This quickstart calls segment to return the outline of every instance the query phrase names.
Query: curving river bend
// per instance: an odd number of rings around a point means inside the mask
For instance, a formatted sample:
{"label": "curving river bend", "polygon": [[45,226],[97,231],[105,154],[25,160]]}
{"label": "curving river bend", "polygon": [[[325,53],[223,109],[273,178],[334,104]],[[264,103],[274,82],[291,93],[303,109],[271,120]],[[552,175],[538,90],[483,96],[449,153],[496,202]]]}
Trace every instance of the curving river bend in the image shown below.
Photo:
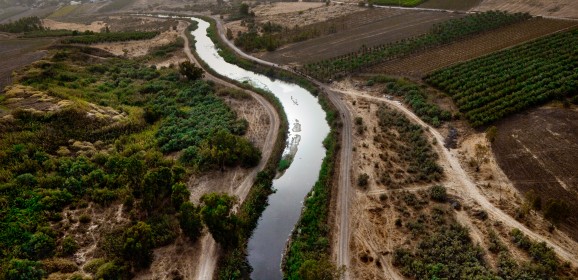
{"label": "curving river bend", "polygon": [[226,62],[219,54],[214,44],[207,35],[208,22],[197,18],[191,19],[198,22],[198,28],[191,33],[196,39],[195,47],[199,57],[220,75],[242,82],[247,82],[256,87],[270,91],[281,101],[289,123],[288,142],[284,153],[294,152],[294,159],[291,165],[280,178],[273,180],[273,187],[277,191],[268,198],[269,205],[263,213],[248,245],[248,259],[254,270],[251,275],[251,279],[282,279],[280,267],[283,251],[288,238],[300,215],[303,199],[317,180],[321,165],[325,152],[322,142],[329,132],[329,127],[325,119],[325,113],[314,96],[302,87],[278,80],[273,80],[263,75],[257,74]]}

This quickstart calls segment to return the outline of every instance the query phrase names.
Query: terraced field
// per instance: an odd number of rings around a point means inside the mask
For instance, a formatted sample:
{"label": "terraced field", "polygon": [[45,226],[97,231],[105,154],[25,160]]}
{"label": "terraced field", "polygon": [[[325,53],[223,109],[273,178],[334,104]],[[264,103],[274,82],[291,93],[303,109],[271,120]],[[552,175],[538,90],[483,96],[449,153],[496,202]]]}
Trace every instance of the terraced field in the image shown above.
{"label": "terraced field", "polygon": [[538,18],[523,22],[485,33],[478,36],[436,48],[420,52],[407,57],[389,61],[371,68],[367,71],[373,73],[379,73],[393,75],[403,75],[417,77],[422,77],[432,71],[481,56],[512,46],[543,36],[578,25],[577,21],[558,20]]}

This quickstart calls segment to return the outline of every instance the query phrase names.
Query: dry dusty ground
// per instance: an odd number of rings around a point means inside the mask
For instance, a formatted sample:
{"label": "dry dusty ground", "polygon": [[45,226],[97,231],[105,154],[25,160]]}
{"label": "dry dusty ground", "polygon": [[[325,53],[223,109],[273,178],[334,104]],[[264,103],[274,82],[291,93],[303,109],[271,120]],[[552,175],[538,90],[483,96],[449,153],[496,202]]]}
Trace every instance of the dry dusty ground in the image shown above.
{"label": "dry dusty ground", "polygon": [[54,41],[51,39],[16,39],[11,36],[0,36],[0,92],[2,92],[4,87],[12,83],[11,75],[13,71],[17,70],[41,58],[45,55],[44,49],[51,45]]}
{"label": "dry dusty ground", "polygon": [[264,53],[259,56],[265,60],[281,64],[302,64],[337,56],[358,50],[364,45],[369,47],[396,41],[425,33],[435,24],[449,19],[463,16],[463,14],[440,12],[388,9],[379,9],[366,9],[335,20],[335,26],[339,31],[333,34],[304,41],[284,46],[273,52]]}
{"label": "dry dusty ground", "polygon": [[[250,10],[256,14],[255,22],[260,23],[272,22],[288,28],[294,28],[296,25],[301,27],[331,20],[357,12],[365,10],[365,9],[357,6],[332,4],[328,6],[322,3],[308,2],[280,2],[276,3],[258,5]],[[226,22],[225,27],[230,29],[235,37],[239,31],[244,32],[248,30],[247,26],[242,25],[241,20]]]}
{"label": "dry dusty ground", "polygon": [[75,30],[80,32],[89,31],[96,32],[100,32],[106,27],[106,23],[102,21],[96,21],[89,24],[83,24],[66,22],[62,22],[49,19],[42,19],[42,23],[44,27],[53,30],[57,30],[61,29],[70,30]]}
{"label": "dry dusty ground", "polygon": [[547,19],[542,19],[536,18],[492,31],[453,43],[413,54],[403,58],[392,60],[376,66],[369,68],[367,72],[394,75],[402,75],[420,78],[433,71],[494,52],[499,50],[517,45],[558,31],[573,27],[578,26],[578,21],[574,21]]}
{"label": "dry dusty ground", "polygon": [[182,22],[179,22],[176,30],[171,29],[163,32],[159,35],[152,39],[144,41],[131,41],[125,42],[107,43],[95,44],[90,46],[97,48],[107,51],[115,55],[121,56],[132,57],[137,57],[142,56],[147,54],[151,48],[166,45],[175,41],[186,27],[186,23]]}
{"label": "dry dusty ground", "polygon": [[[377,155],[387,150],[376,146],[374,140],[374,128],[377,124],[375,115],[379,102],[370,101],[362,96],[382,96],[382,89],[365,87],[358,81],[345,80],[335,85],[336,87],[355,94],[345,97],[354,117],[361,116],[367,128],[362,135],[356,133],[354,137],[355,149],[352,176],[355,180],[359,174],[366,173],[370,176],[368,190],[357,189],[352,197],[351,222],[351,262],[350,275],[352,279],[403,279],[392,263],[392,252],[401,246],[411,247],[416,245],[411,234],[405,227],[407,222],[416,219],[420,212],[410,207],[403,208],[403,196],[410,192],[423,200],[428,200],[424,193],[431,184],[407,184],[398,189],[393,189],[376,181],[376,172],[380,168],[374,168],[379,160]],[[522,196],[499,167],[491,152],[487,155],[487,159],[478,172],[467,164],[473,156],[475,144],[489,145],[483,133],[461,129],[457,153],[470,178],[474,181],[482,193],[493,204],[512,216],[523,204]],[[502,243],[506,244],[514,257],[518,260],[528,260],[527,254],[514,247],[509,240],[508,233],[511,229],[501,223],[477,218],[481,210],[480,206],[464,192],[463,187],[456,178],[452,178],[452,172],[444,172],[445,176],[440,183],[446,187],[453,200],[460,202],[464,210],[457,211],[443,205],[447,210],[448,217],[453,217],[462,225],[470,228],[470,236],[475,243],[481,245],[487,253],[490,230],[496,232]],[[535,213],[530,212],[524,223],[538,233],[562,244],[568,245],[568,237],[559,231],[548,232],[548,224]],[[485,254],[490,268],[496,268],[496,254]],[[427,213],[436,207],[441,207],[438,203],[428,202],[420,211]],[[447,171],[450,164],[440,157],[439,164]],[[404,227],[394,226],[397,218],[401,218]],[[441,155],[440,145],[434,145],[434,149]],[[459,127],[468,127],[454,124]]]}
{"label": "dry dusty ground", "polygon": [[502,10],[514,12],[527,12],[534,15],[571,18],[578,19],[578,1],[574,0],[483,0],[481,4],[477,7],[471,10],[477,11]]}
{"label": "dry dusty ground", "polygon": [[574,239],[578,241],[578,216],[575,215],[575,211],[578,207],[578,174],[577,170],[578,158],[578,125],[576,121],[578,117],[578,110],[549,107],[542,107],[525,113],[517,114],[498,123],[498,136],[494,142],[493,147],[500,165],[519,191],[523,193],[533,190],[542,198],[542,206],[549,199],[562,199],[569,204],[571,213],[567,223],[563,223],[560,227],[571,235]]}

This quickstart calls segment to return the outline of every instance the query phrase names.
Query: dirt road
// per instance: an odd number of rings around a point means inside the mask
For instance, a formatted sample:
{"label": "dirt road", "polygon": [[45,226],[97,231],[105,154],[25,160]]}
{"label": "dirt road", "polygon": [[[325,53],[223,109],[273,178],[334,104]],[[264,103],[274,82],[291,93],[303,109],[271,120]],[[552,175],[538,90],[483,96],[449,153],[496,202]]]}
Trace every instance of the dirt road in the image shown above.
{"label": "dirt road", "polygon": [[358,92],[335,90],[339,92],[385,103],[402,112],[410,119],[414,122],[419,124],[435,138],[439,149],[442,153],[442,160],[445,160],[450,168],[449,170],[445,170],[451,178],[455,178],[464,188],[465,195],[476,202],[491,216],[496,220],[500,221],[508,227],[519,229],[532,239],[539,242],[544,242],[554,250],[563,261],[570,262],[574,267],[578,266],[578,253],[576,250],[578,244],[568,238],[565,241],[565,245],[555,243],[544,235],[534,232],[492,204],[480,191],[476,185],[470,178],[463,167],[462,167],[454,150],[450,151],[443,147],[444,139],[439,131],[425,123],[411,111],[398,102],[379,97],[364,95]]}
{"label": "dirt road", "polygon": [[[269,117],[270,128],[264,143],[261,160],[258,166],[254,168],[237,188],[234,192],[234,195],[238,196],[241,204],[249,192],[258,172],[264,168],[272,152],[276,137],[278,134],[280,123],[280,119],[274,107],[260,95],[251,91],[240,88],[205,71],[205,79],[232,88],[244,91],[252,96],[260,105],[264,107]],[[216,243],[210,234],[206,234],[206,236],[201,240],[202,244],[202,253],[200,256],[196,279],[213,279],[213,275],[216,265],[218,257],[218,249]],[[197,65],[202,66],[192,54],[187,36],[185,36],[186,28],[181,35],[185,42],[185,46],[184,50],[188,58]]]}

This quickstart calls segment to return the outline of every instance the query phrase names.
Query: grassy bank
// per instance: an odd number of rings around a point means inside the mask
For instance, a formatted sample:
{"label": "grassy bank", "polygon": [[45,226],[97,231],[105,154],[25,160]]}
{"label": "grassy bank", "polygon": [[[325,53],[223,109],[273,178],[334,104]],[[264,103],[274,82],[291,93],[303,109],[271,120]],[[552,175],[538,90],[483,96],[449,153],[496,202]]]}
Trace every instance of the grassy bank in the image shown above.
{"label": "grassy bank", "polygon": [[325,279],[333,279],[341,273],[327,260],[331,259],[330,252],[330,227],[328,219],[330,202],[332,193],[336,162],[339,154],[340,142],[339,132],[342,124],[337,110],[325,95],[321,93],[319,100],[322,107],[327,113],[326,118],[332,129],[322,144],[326,149],[326,155],[323,160],[318,180],[306,198],[301,216],[294,230],[283,261],[284,279],[311,279],[321,277]]}

